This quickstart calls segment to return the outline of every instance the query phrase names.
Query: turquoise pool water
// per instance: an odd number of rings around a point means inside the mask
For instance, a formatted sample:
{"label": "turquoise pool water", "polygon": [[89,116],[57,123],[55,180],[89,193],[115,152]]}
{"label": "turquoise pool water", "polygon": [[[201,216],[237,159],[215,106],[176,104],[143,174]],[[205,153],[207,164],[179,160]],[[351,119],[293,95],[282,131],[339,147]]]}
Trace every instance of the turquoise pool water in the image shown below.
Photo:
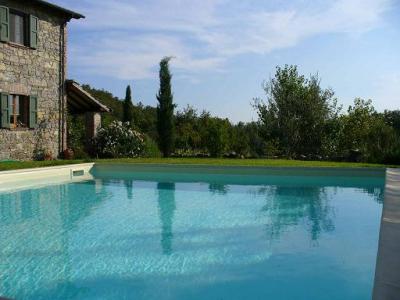
{"label": "turquoise pool water", "polygon": [[189,174],[169,172],[99,172],[94,180],[76,183],[49,186],[0,194],[0,295],[18,299],[250,299],[355,299],[370,299],[372,290],[383,196],[384,179],[379,177],[333,176],[298,176],[211,174]]}

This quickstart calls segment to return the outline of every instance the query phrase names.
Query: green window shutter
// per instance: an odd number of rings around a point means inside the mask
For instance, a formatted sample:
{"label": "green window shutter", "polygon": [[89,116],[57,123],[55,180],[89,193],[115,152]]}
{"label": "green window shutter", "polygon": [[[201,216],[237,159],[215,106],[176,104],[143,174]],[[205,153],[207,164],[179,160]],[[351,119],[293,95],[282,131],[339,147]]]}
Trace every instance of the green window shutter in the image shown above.
{"label": "green window shutter", "polygon": [[29,128],[36,128],[37,126],[37,108],[38,100],[37,96],[30,96],[29,101]]}
{"label": "green window shutter", "polygon": [[9,10],[7,7],[1,6],[0,7],[0,41],[6,42],[9,41],[10,37],[10,29],[9,22],[10,24],[9,17]]}
{"label": "green window shutter", "polygon": [[1,99],[0,104],[1,113],[0,115],[1,123],[1,127],[4,128],[10,128],[10,106],[9,95],[5,93],[1,93],[0,96]]}
{"label": "green window shutter", "polygon": [[30,15],[29,18],[29,46],[36,49],[38,44],[39,26],[39,19],[36,17],[32,15]]}

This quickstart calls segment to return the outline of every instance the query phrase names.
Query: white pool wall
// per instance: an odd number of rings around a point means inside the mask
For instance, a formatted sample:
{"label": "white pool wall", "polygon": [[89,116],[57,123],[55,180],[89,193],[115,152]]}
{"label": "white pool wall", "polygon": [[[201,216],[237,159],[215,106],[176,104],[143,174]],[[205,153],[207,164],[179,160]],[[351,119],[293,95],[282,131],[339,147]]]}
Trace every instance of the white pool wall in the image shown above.
{"label": "white pool wall", "polygon": [[83,164],[78,164],[48,167],[6,171],[0,172],[0,192],[4,191],[21,189],[23,188],[36,187],[44,185],[86,180],[94,179],[91,173],[94,163],[85,163]]}

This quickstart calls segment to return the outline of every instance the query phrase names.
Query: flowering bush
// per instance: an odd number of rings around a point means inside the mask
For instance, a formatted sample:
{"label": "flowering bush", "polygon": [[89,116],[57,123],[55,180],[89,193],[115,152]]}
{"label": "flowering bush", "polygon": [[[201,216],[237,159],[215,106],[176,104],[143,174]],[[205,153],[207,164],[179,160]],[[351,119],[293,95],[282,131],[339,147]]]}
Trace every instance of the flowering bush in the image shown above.
{"label": "flowering bush", "polygon": [[142,135],[138,132],[130,128],[129,122],[123,123],[119,121],[113,121],[108,127],[99,129],[98,133],[95,139],[95,147],[99,156],[104,157],[109,157],[113,158],[122,157],[136,157],[140,155],[143,151],[144,147],[144,139]]}

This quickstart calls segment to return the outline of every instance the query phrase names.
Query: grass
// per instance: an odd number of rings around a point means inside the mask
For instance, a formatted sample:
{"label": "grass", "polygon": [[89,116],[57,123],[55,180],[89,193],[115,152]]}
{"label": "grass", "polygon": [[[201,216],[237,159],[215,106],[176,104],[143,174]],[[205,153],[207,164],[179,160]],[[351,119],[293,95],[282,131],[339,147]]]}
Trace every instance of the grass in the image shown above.
{"label": "grass", "polygon": [[71,164],[76,164],[86,162],[82,160],[54,160],[52,161],[0,161],[0,171],[12,170],[21,169],[32,168],[45,167],[62,165]]}
{"label": "grass", "polygon": [[381,168],[390,167],[398,167],[398,166],[378,164],[364,163],[333,162],[325,161],[303,161],[295,160],[273,159],[238,159],[216,158],[136,158],[134,159],[109,159],[87,160],[65,160],[43,161],[26,161],[22,162],[18,161],[10,161],[0,162],[0,171],[9,170],[43,167],[82,163],[87,162],[112,163],[125,163],[158,164],[175,164],[198,165],[231,166],[244,166],[267,167],[342,167],[346,168],[375,167]]}

